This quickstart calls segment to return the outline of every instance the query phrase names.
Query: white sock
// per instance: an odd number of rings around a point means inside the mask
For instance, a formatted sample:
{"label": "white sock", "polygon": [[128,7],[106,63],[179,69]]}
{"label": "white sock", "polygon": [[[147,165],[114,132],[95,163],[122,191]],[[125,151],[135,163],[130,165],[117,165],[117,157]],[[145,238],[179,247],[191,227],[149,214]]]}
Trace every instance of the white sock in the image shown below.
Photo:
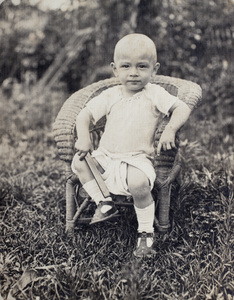
{"label": "white sock", "polygon": [[[112,201],[111,197],[109,197],[105,198],[100,190],[100,189],[97,184],[95,180],[95,179],[92,180],[84,184],[83,187],[84,189],[94,201],[96,204],[97,205],[102,201]],[[110,209],[112,207],[108,205],[104,205],[106,206],[102,207],[102,212],[104,213]]]}
{"label": "white sock", "polygon": [[[136,208],[138,207],[134,206],[135,209],[138,222],[138,232],[154,233],[153,223],[154,225],[155,206],[155,202],[153,201],[150,205],[144,208]],[[147,245],[148,247],[152,246],[153,242],[153,238],[147,238]],[[138,244],[140,241],[140,239],[138,239]]]}

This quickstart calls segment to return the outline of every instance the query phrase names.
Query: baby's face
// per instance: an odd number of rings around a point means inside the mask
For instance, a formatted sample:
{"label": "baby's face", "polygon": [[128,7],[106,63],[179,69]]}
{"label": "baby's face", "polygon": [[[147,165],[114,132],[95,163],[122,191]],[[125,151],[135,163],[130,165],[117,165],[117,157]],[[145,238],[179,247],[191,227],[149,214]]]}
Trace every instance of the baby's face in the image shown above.
{"label": "baby's face", "polygon": [[134,94],[142,90],[145,85],[150,81],[153,73],[157,69],[155,60],[152,55],[143,49],[137,49],[137,51],[131,51],[131,47],[127,50],[125,50],[118,53],[115,58],[115,63],[112,63],[112,67],[115,75],[117,76],[127,92],[130,94]]}

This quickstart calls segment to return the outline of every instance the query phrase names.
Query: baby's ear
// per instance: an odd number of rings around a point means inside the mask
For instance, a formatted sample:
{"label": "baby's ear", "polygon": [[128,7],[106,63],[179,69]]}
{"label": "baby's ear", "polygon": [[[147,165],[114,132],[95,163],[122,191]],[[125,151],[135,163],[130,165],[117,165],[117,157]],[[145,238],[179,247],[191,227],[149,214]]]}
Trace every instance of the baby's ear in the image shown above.
{"label": "baby's ear", "polygon": [[116,66],[114,62],[113,61],[110,65],[115,76],[118,77],[118,74]]}
{"label": "baby's ear", "polygon": [[156,62],[154,66],[154,73],[157,74],[157,72],[160,67],[160,63]]}

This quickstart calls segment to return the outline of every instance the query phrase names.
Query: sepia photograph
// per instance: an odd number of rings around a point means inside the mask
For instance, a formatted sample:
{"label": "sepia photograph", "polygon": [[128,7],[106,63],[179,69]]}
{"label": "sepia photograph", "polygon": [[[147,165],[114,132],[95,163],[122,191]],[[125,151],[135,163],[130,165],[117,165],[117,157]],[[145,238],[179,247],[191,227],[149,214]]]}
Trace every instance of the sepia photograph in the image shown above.
{"label": "sepia photograph", "polygon": [[233,190],[234,168],[234,63],[234,0],[0,0],[0,300],[234,300],[234,207]]}

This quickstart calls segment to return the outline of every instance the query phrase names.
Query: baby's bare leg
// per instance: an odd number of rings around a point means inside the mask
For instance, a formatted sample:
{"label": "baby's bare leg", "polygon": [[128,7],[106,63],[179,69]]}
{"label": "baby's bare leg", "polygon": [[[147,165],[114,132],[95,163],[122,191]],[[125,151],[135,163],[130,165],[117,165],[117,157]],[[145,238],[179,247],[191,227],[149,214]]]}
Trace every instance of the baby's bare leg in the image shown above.
{"label": "baby's bare leg", "polygon": [[149,180],[145,174],[140,170],[130,165],[128,167],[128,172],[127,179],[129,191],[133,197],[134,201],[134,205],[138,208],[143,208],[147,207],[153,203],[153,199],[150,188]]}
{"label": "baby's bare leg", "polygon": [[154,222],[154,218],[155,204],[151,192],[148,178],[142,171],[134,167],[129,165],[128,168],[128,174],[127,176],[129,192],[132,194],[134,202],[134,206],[137,218],[138,224],[138,238],[136,250],[134,251],[134,255],[138,256],[151,255],[156,253],[152,248],[153,242],[153,234],[154,230],[153,226]]}
{"label": "baby's bare leg", "polygon": [[[85,159],[81,160],[78,154],[76,154],[73,159],[72,165],[76,172],[75,172],[77,175],[82,185],[86,184],[85,183],[89,182],[94,179],[94,177],[87,164]],[[104,171],[102,168],[94,158],[93,159],[100,173],[103,173]]]}
{"label": "baby's bare leg", "polygon": [[[111,218],[116,215],[117,215],[118,211],[115,207],[114,203],[112,201],[111,197],[104,197],[87,163],[85,159],[81,160],[77,153],[73,158],[72,167],[73,171],[75,172],[79,179],[84,189],[94,201],[98,207],[97,208],[93,217],[91,223],[92,224],[103,221],[103,220],[107,220]],[[104,171],[97,161],[93,159],[100,173],[103,173]]]}

